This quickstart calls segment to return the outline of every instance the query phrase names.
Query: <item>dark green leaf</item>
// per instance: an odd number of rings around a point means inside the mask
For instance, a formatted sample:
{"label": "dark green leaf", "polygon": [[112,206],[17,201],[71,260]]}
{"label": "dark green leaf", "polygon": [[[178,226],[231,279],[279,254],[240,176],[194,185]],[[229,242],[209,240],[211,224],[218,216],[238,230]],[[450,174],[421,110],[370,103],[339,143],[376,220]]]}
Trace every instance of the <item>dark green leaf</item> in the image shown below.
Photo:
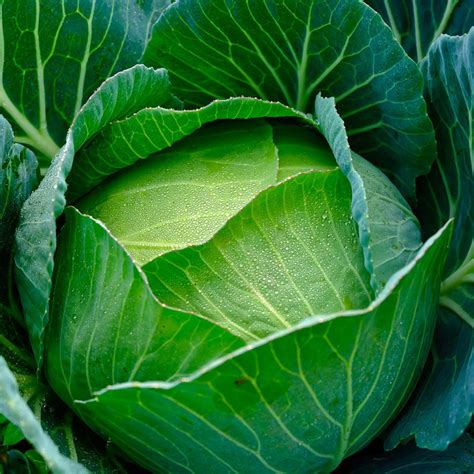
{"label": "dark green leaf", "polygon": [[471,419],[474,408],[474,232],[474,181],[473,174],[474,152],[473,138],[474,76],[474,29],[462,37],[442,36],[434,45],[422,66],[426,79],[426,92],[431,104],[430,110],[437,133],[439,153],[432,171],[422,183],[419,215],[426,235],[450,216],[456,219],[442,289],[439,320],[433,347],[431,364],[416,395],[386,442],[389,447],[394,447],[399,441],[415,435],[418,446],[431,449],[445,449],[448,444],[459,437]]}
{"label": "dark green leaf", "polygon": [[[17,225],[21,207],[36,185],[37,179],[36,172],[37,162],[33,153],[22,146],[13,143],[13,134],[11,126],[4,117],[0,115],[0,271],[2,276],[0,280],[0,311],[2,319],[6,315],[17,320],[21,320],[14,294],[12,268],[12,251],[15,229]],[[0,331],[0,345],[4,334]]]}
{"label": "dark green leaf", "polygon": [[[19,345],[22,350],[21,355],[29,358],[30,362],[27,366],[22,359],[17,356],[18,350],[13,357],[7,352],[11,366],[17,381],[21,395],[26,399],[35,416],[40,419],[43,429],[47,432],[63,455],[79,462],[95,473],[108,473],[117,472],[117,462],[112,460],[108,454],[105,442],[97,437],[53,394],[51,389],[37,378],[34,361],[29,351]],[[5,355],[3,346],[0,354]]]}
{"label": "dark green leaf", "polygon": [[349,461],[342,472],[349,472],[352,474],[419,474],[466,474],[471,473],[474,467],[474,439],[468,434],[463,434],[460,439],[443,451],[432,451],[418,448],[412,443],[397,449],[389,453],[381,453],[372,459],[368,457],[356,458],[351,462]]}
{"label": "dark green leaf", "polygon": [[48,474],[48,470],[47,465],[43,459],[36,450],[30,450],[25,453],[25,455],[32,466],[33,465],[35,469],[35,473],[40,474]]}
{"label": "dark green leaf", "polygon": [[6,454],[6,472],[9,474],[34,474],[28,461],[28,460],[22,452],[18,450],[9,450]]}
{"label": "dark green leaf", "polygon": [[[26,199],[36,185],[37,179],[36,172],[37,162],[34,154],[19,144],[13,144],[13,133],[11,127],[4,117],[0,115],[0,355],[6,358],[15,369],[24,369],[31,368],[32,359],[23,334],[19,334],[24,321],[18,305],[13,278],[13,256],[12,251],[15,229],[17,225],[20,209]],[[16,444],[14,434],[10,424],[5,433],[4,444]]]}
{"label": "dark green leaf", "polygon": [[363,250],[365,266],[371,276],[371,287],[378,292],[392,275],[412,259],[421,246],[419,225],[409,206],[397,190],[380,171],[355,154],[351,152],[344,123],[336,110],[334,99],[317,96],[315,104],[316,117],[321,130],[332,150],[340,168],[349,181],[352,191],[352,215],[358,226],[360,244]]}
{"label": "dark green leaf", "polygon": [[52,392],[51,388],[43,384],[43,392],[39,393],[37,397],[29,402],[34,409],[35,415],[40,418],[43,428],[49,435],[63,455],[80,463],[93,473],[104,474],[126,472],[126,469],[121,467],[119,462],[109,455],[110,444],[100,438],[94,433],[66,406]]}
{"label": "dark green leaf", "polygon": [[0,306],[0,355],[6,359],[12,370],[16,373],[32,374],[35,364],[28,342],[22,327],[18,325],[13,317],[10,308],[5,306]]}
{"label": "dark green leaf", "polygon": [[340,113],[346,124],[353,149],[385,171],[406,194],[414,194],[414,178],[427,172],[435,154],[433,131],[422,96],[422,79],[417,68],[394,39],[390,30],[373,10],[358,0],[327,1],[267,0],[182,0],[168,8],[155,25],[152,38],[145,53],[145,60],[148,64],[167,68],[178,95],[190,105],[204,105],[213,99],[242,95],[283,102],[299,110],[311,112],[317,92],[335,99]]}
{"label": "dark green leaf", "polygon": [[467,32],[474,24],[474,0],[365,0],[365,2],[379,12],[387,23],[391,27],[395,37],[403,46],[409,55],[417,61],[421,61],[428,52],[430,47],[443,32],[452,35],[460,35]]}
{"label": "dark green leaf", "polygon": [[[387,440],[387,447],[392,448],[397,445],[400,441],[415,434],[417,446],[437,450],[445,449],[449,443],[457,439],[471,420],[473,408],[474,378],[474,331],[468,326],[455,314],[444,308],[440,308],[438,315],[437,327],[433,343],[431,359],[425,370],[422,381],[408,407],[401,418],[392,430]],[[474,308],[471,304],[470,311],[474,315]]]}
{"label": "dark green leaf", "polygon": [[36,174],[37,162],[33,153],[22,146],[13,144],[14,137],[10,124],[0,114],[0,227],[0,254],[2,257],[2,264],[9,259],[4,257],[10,253],[13,242],[14,231],[17,224],[19,212],[23,203],[31,193],[36,184],[37,180]]}
{"label": "dark green leaf", "polygon": [[18,141],[32,146],[51,160],[64,142],[67,129],[85,101],[105,79],[119,71],[140,62],[152,25],[161,11],[169,4],[169,0],[40,0],[10,0],[0,2],[0,107],[13,123]]}
{"label": "dark green leaf", "polygon": [[426,95],[430,105],[429,112],[435,126],[438,148],[438,156],[429,175],[421,181],[419,193],[420,200],[419,213],[425,236],[429,234],[448,218],[455,217],[456,223],[446,269],[447,276],[459,267],[470,251],[474,232],[474,178],[473,174],[474,152],[473,134],[474,110],[474,27],[470,33],[461,37],[453,37],[443,36],[436,42],[422,66],[426,84]]}
{"label": "dark green leaf", "polygon": [[[50,388],[36,377],[36,365],[25,332],[15,324],[9,315],[0,310],[0,354],[7,359],[9,366],[16,378],[22,396],[27,399],[30,407],[37,418],[41,420],[42,427],[50,435],[62,454],[80,462],[95,473],[103,473],[116,472],[114,465],[106,453],[105,442],[95,438],[92,432],[81,423],[72,413],[52,392]],[[0,424],[6,420],[0,415]],[[3,425],[0,429],[0,444],[2,433]]]}

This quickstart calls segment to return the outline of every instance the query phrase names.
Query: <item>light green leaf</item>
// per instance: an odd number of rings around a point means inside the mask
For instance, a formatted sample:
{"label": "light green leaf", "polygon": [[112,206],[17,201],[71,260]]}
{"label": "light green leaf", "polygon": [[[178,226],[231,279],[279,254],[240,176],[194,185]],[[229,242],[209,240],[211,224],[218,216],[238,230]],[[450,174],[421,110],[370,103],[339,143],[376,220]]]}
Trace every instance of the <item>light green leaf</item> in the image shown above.
{"label": "light green leaf", "polygon": [[65,140],[66,132],[82,105],[104,80],[119,71],[140,62],[152,25],[164,8],[169,4],[170,0],[40,0],[11,0],[0,3],[0,108],[14,124],[17,141],[30,145],[51,160]]}
{"label": "light green leaf", "polygon": [[227,121],[203,129],[169,149],[113,176],[96,188],[77,204],[81,212],[91,215],[105,223],[113,234],[141,265],[170,250],[206,242],[224,225],[227,220],[243,208],[259,192],[277,181],[278,157],[272,136],[272,128],[265,121]]}
{"label": "light green leaf", "polygon": [[152,289],[159,300],[164,304],[200,314],[248,341],[256,340],[292,326],[309,316],[366,307],[373,298],[368,275],[364,268],[363,256],[357,235],[357,227],[351,216],[351,193],[349,184],[341,172],[334,170],[300,175],[262,193],[234,218],[209,242],[201,246],[165,254],[144,267]]}
{"label": "light green leaf", "polygon": [[22,210],[16,236],[15,264],[16,278],[25,314],[26,323],[36,360],[40,367],[42,359],[44,332],[48,319],[48,303],[54,263],[54,253],[56,246],[56,219],[62,214],[65,204],[66,179],[71,167],[75,151],[96,134],[106,122],[132,114],[147,104],[155,105],[170,100],[169,83],[164,71],[150,69],[143,66],[135,66],[108,79],[85,104],[66,138],[66,143],[59,152],[39,187],[26,202]]}
{"label": "light green leaf", "polygon": [[379,12],[392,30],[395,37],[402,45],[410,56],[417,61],[421,61],[428,52],[430,47],[443,32],[452,35],[459,35],[467,32],[474,23],[474,0],[365,0],[365,2]]}
{"label": "light green leaf", "polygon": [[274,119],[271,123],[273,130],[273,138],[278,154],[278,174],[277,178],[278,182],[282,182],[286,179],[308,171],[319,171],[323,172],[335,170],[336,166],[335,160],[332,151],[327,142],[319,133],[315,133],[314,128],[304,127],[297,123],[281,123]]}
{"label": "light green leaf", "polygon": [[[153,352],[158,356],[136,376],[134,372],[139,335],[156,322],[156,315],[149,314],[150,321],[146,324],[143,311],[129,338],[128,318],[111,317],[115,305],[127,304],[115,282],[129,282],[130,260],[101,225],[76,214],[75,229],[64,243],[71,252],[60,254],[61,265],[74,280],[71,301],[55,296],[55,309],[51,341],[54,353],[47,360],[48,373],[57,391],[69,393],[67,399],[83,399],[87,391],[99,385],[104,387],[91,400],[74,404],[86,421],[108,436],[139,463],[153,471],[259,472],[294,471],[310,468],[316,471],[330,471],[346,456],[358,450],[374,437],[395,414],[412,388],[424,363],[433,327],[441,271],[451,230],[445,228],[425,244],[413,261],[390,280],[378,298],[365,309],[310,317],[293,327],[241,348],[170,381],[167,373],[159,374],[171,359],[163,353]],[[121,336],[115,358],[101,342],[104,333],[116,340]],[[112,378],[118,379],[119,367],[125,369],[120,377],[130,382],[106,387]],[[60,272],[57,279],[58,293],[66,283]],[[99,286],[104,290],[100,299],[93,295]],[[97,255],[94,265],[86,248]],[[91,277],[89,283],[79,276],[85,272]],[[92,232],[97,243],[88,247]],[[187,338],[175,336],[173,345]],[[124,265],[128,259],[123,275],[116,270]],[[141,352],[148,350],[147,344],[140,344]],[[91,349],[86,353],[81,349],[89,345]],[[130,357],[134,362],[121,364]],[[131,283],[120,283],[124,289]],[[149,300],[141,298],[144,306]]]}
{"label": "light green leaf", "polygon": [[446,218],[455,217],[455,224],[442,286],[438,324],[432,350],[431,363],[417,392],[402,418],[392,431],[387,441],[389,447],[395,446],[399,441],[414,435],[418,446],[431,449],[442,449],[459,437],[470,421],[474,410],[474,200],[474,179],[473,174],[474,152],[473,134],[474,48],[474,28],[470,33],[461,37],[442,36],[433,46],[422,67],[426,80],[426,94],[431,105],[430,112],[435,125],[439,149],[438,158],[431,172],[421,183],[419,215],[426,235]]}
{"label": "light green leaf", "polygon": [[426,114],[426,106],[422,98],[422,79],[417,68],[394,39],[390,30],[373,10],[358,0],[327,1],[313,0],[302,2],[295,0],[252,0],[245,2],[238,0],[181,0],[168,8],[155,25],[152,38],[146,49],[145,60],[146,64],[168,68],[178,96],[193,106],[207,104],[210,100],[242,95],[283,102],[299,110],[312,112],[312,105],[318,92],[335,99],[340,113],[346,124],[353,149],[374,163],[391,177],[405,194],[414,194],[414,178],[427,172],[435,154],[433,128]]}
{"label": "light green leaf", "polygon": [[[364,309],[316,316],[306,319],[294,327],[233,351],[231,346],[242,344],[238,338],[194,315],[164,309],[154,300],[143,276],[123,249],[101,224],[70,209],[62,236],[52,302],[52,321],[46,365],[48,378],[57,392],[68,401],[85,400],[102,387],[92,400],[74,405],[87,422],[113,440],[122,450],[150,470],[178,471],[189,470],[213,472],[232,471],[260,472],[308,469],[329,470],[337,465],[343,457],[359,449],[377,434],[396,413],[410,391],[423,365],[430,342],[442,268],[450,233],[446,228],[429,240],[409,265],[392,277],[376,301]],[[212,327],[214,344],[207,335]],[[190,335],[185,329],[195,326]],[[91,278],[83,279],[85,271]]]}
{"label": "light green leaf", "polygon": [[[195,315],[175,311],[160,304],[153,295],[143,274],[135,265],[131,258],[102,224],[72,208],[66,208],[66,224],[60,235],[57,257],[57,264],[51,304],[51,316],[46,363],[46,368],[49,381],[60,397],[71,405],[75,397],[87,398],[94,391],[106,385],[132,380],[145,380],[150,370],[154,370],[157,378],[171,380],[196,370],[210,359],[220,356],[242,345],[242,341],[219,327]],[[101,372],[102,376],[96,379],[97,371]],[[87,271],[88,279],[82,278]]]}
{"label": "light green leaf", "polygon": [[44,431],[26,403],[19,394],[18,387],[14,375],[10,372],[4,359],[0,355],[0,412],[21,429],[24,435],[42,456],[53,473],[62,473],[66,474],[83,473],[89,472],[85,468],[61,455],[51,439]]}
{"label": "light green leaf", "polygon": [[[234,215],[253,199],[263,189],[301,171],[334,169],[336,164],[329,148],[322,137],[313,130],[294,124],[283,124],[255,119],[246,121],[228,120],[209,124],[172,146],[111,176],[76,203],[80,210],[102,221],[120,241],[140,264],[144,264],[166,251],[206,242]],[[153,129],[147,125],[146,129],[150,136],[163,133],[171,135],[171,128],[158,127],[155,121]],[[186,123],[185,114],[175,113],[175,128]],[[291,113],[289,109],[274,104],[273,110]],[[263,106],[262,101],[243,101],[247,105]],[[80,152],[76,160],[79,165],[83,156]],[[94,161],[95,170],[101,158]],[[69,178],[74,179],[74,168]],[[232,106],[236,101],[232,100],[227,103]],[[120,160],[119,166],[124,166],[124,160]]]}
{"label": "light green leaf", "polygon": [[[173,144],[191,134],[206,124],[219,120],[249,119],[267,117],[284,117],[295,118],[312,127],[316,126],[311,118],[282,104],[247,98],[233,98],[227,100],[215,101],[204,107],[194,110],[177,110],[158,107],[147,107],[132,116],[122,120],[115,121],[103,129],[87,147],[78,151],[69,178],[70,187],[68,191],[68,199],[73,200],[90,190],[111,174],[164,149],[170,148]],[[83,127],[76,127],[79,131]]]}

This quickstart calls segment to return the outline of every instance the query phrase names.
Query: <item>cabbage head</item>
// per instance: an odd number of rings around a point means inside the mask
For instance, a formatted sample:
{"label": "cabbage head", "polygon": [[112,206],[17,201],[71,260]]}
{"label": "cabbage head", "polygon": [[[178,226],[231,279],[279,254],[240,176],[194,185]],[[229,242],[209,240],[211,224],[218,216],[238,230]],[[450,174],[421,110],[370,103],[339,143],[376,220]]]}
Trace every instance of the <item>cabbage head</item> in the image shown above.
{"label": "cabbage head", "polygon": [[141,64],[116,74],[101,85],[80,110],[43,181],[24,206],[16,236],[16,276],[35,358],[55,392],[96,432],[113,442],[129,459],[154,472],[329,472],[380,434],[399,413],[415,387],[427,359],[434,332],[443,271],[453,223],[444,221],[429,235],[423,235],[413,209],[417,179],[428,172],[436,154],[434,131],[423,97],[423,79],[418,67],[406,54],[380,16],[360,1],[299,1],[181,0],[168,7],[155,25]]}

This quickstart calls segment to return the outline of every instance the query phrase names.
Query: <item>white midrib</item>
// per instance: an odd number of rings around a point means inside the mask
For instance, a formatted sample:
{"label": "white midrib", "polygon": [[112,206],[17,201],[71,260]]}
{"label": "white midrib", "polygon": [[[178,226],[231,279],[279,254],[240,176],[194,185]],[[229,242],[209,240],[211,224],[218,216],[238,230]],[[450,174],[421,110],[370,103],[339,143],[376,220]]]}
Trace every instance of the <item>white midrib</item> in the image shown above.
{"label": "white midrib", "polygon": [[[27,136],[29,144],[33,145],[36,149],[46,156],[52,158],[57,152],[59,148],[49,134],[45,125],[44,129],[37,129],[22,112],[16,106],[11,100],[5,90],[3,83],[3,71],[5,55],[4,43],[3,20],[3,6],[0,2],[0,107],[4,109],[9,114],[19,127],[23,129]],[[41,80],[43,87],[39,89],[40,101],[44,99],[44,81]],[[38,70],[38,83],[42,73],[42,69],[40,74]]]}
{"label": "white midrib", "polygon": [[420,62],[423,58],[422,46],[421,41],[421,35],[420,30],[419,15],[418,8],[415,0],[412,0],[413,17],[414,21],[415,35],[416,50],[417,58],[417,62]]}
{"label": "white midrib", "polygon": [[392,11],[390,4],[388,0],[384,0],[384,3],[391,28],[397,41],[401,43],[401,35],[396,24],[395,18]]}
{"label": "white midrib", "polygon": [[40,119],[40,132],[47,132],[46,105],[45,96],[44,73],[44,68],[41,57],[41,49],[39,35],[40,4],[38,0],[36,0],[35,5],[35,26],[34,30],[35,50],[37,74],[38,91]]}
{"label": "white midrib", "polygon": [[80,66],[80,72],[78,84],[77,89],[75,109],[75,115],[78,113],[82,105],[82,103],[84,92],[85,79],[92,41],[92,23],[94,15],[95,9],[96,0],[93,0],[90,17],[88,18],[87,25],[88,29],[87,36],[87,41],[83,59]]}

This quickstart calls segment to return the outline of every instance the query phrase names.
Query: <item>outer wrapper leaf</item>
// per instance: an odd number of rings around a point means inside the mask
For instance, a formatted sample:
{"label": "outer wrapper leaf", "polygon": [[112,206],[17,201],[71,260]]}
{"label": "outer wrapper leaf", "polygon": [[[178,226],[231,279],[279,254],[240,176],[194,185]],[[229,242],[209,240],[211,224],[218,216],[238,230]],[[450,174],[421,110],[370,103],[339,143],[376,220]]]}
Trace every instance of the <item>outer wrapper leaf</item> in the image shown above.
{"label": "outer wrapper leaf", "polygon": [[13,145],[14,139],[12,129],[10,125],[3,116],[0,116],[0,210],[0,255],[2,255],[2,263],[9,259],[5,255],[10,253],[13,240],[14,231],[18,220],[20,209],[23,203],[31,193],[37,182],[36,171],[37,165],[37,161],[33,153],[29,150],[20,145]]}
{"label": "outer wrapper leaf", "polygon": [[[407,203],[386,180],[385,176],[375,173],[365,161],[351,152],[344,122],[337,112],[334,99],[317,96],[315,104],[315,114],[321,130],[332,150],[340,168],[348,180],[352,190],[352,215],[358,226],[360,243],[363,249],[365,266],[370,275],[372,287],[376,293],[383,287],[391,276],[413,258],[421,243],[419,227]],[[382,211],[380,206],[385,206]]]}
{"label": "outer wrapper leaf", "polygon": [[395,37],[402,45],[409,55],[417,61],[421,61],[426,55],[430,47],[438,38],[441,34],[446,33],[450,35],[460,35],[467,32],[474,23],[474,0],[365,0],[368,4],[380,13],[393,32]]}
{"label": "outer wrapper leaf", "polygon": [[96,134],[108,121],[129,115],[140,109],[146,104],[157,104],[170,100],[169,85],[166,73],[141,66],[136,66],[128,70],[120,73],[105,82],[83,107],[66,139],[66,143],[59,152],[37,190],[31,195],[22,210],[16,236],[15,266],[16,276],[30,338],[36,360],[41,366],[43,347],[44,329],[48,320],[48,305],[54,261],[54,253],[56,245],[56,219],[62,214],[65,204],[66,178],[71,168],[75,150]]}
{"label": "outer wrapper leaf", "polygon": [[[166,310],[157,318],[149,306],[160,307],[150,294],[146,298],[146,284],[130,258],[102,225],[71,211],[61,243],[60,263],[53,302],[53,314],[47,362],[48,377],[56,390],[69,400],[86,399],[86,393],[112,382],[127,382],[104,389],[91,400],[73,406],[89,424],[107,436],[148,469],[181,471],[189,469],[219,472],[223,469],[252,471],[303,469],[330,470],[344,457],[362,447],[392,418],[417,379],[430,343],[442,266],[450,232],[446,228],[427,243],[412,262],[390,280],[377,300],[366,309],[310,318],[296,326],[216,359],[207,351],[218,346],[205,343],[196,330],[191,360],[176,342],[190,343],[190,338],[179,339],[180,326],[174,327],[173,317]],[[171,325],[160,334],[169,338],[169,345],[154,337],[150,325],[166,324],[167,319]],[[63,298],[65,281],[62,271],[73,277],[69,301]],[[180,320],[200,325],[205,322],[196,316],[183,313]],[[137,291],[143,309],[140,324],[136,325]],[[181,375],[169,364],[182,356]],[[194,361],[207,359],[209,363],[200,363],[198,370],[193,372]],[[173,357],[166,356],[164,351],[175,350]],[[91,276],[86,282],[82,277],[85,271]],[[134,343],[148,337],[149,343]],[[114,306],[122,308],[118,318]],[[308,412],[312,413],[312,422],[308,424]],[[134,364],[121,364],[129,358]],[[111,334],[116,343],[110,347]]]}
{"label": "outer wrapper leaf", "polygon": [[68,198],[72,200],[84,194],[116,171],[132,165],[139,160],[165,149],[207,124],[219,120],[248,119],[266,117],[286,117],[298,119],[305,124],[314,127],[314,122],[304,114],[281,104],[248,98],[233,98],[226,100],[218,100],[196,110],[177,110],[159,107],[145,108],[132,116],[122,120],[115,121],[101,131],[88,146],[78,152],[71,172]]}
{"label": "outer wrapper leaf", "polygon": [[121,70],[140,62],[152,25],[160,13],[170,2],[166,0],[113,0],[107,1],[85,0],[53,0],[31,1],[10,0],[0,2],[0,108],[12,122],[19,141],[35,148],[43,155],[52,159],[64,141],[67,129],[85,101],[104,80]]}
{"label": "outer wrapper leaf", "polygon": [[[37,178],[36,172],[37,162],[35,155],[24,147],[13,143],[13,134],[11,126],[4,117],[0,115],[0,355],[14,364],[15,369],[29,369],[32,365],[32,361],[27,344],[20,333],[21,327],[18,323],[23,323],[23,319],[18,307],[14,290],[13,273],[13,261],[12,248],[14,240],[14,233],[18,220],[20,209],[32,190],[36,186]],[[15,425],[7,424],[4,432],[3,425],[0,429],[0,443],[7,445],[14,445],[24,437]]]}
{"label": "outer wrapper leaf", "polygon": [[167,68],[178,95],[189,105],[204,105],[212,99],[243,95],[278,101],[303,111],[311,111],[317,92],[335,99],[340,113],[346,124],[353,149],[374,163],[395,181],[404,194],[414,195],[414,178],[427,172],[435,155],[434,137],[422,95],[422,80],[417,68],[394,39],[390,30],[373,10],[357,0],[329,1],[324,0],[298,1],[269,0],[265,1],[185,0],[170,6],[155,25],[145,56],[146,64]]}
{"label": "outer wrapper leaf", "polygon": [[16,303],[13,299],[12,250],[14,239],[14,232],[17,225],[21,207],[37,184],[37,161],[35,155],[29,150],[20,145],[13,143],[14,139],[12,128],[6,119],[0,115],[0,268],[1,272],[0,283],[0,312],[8,312],[10,317],[21,318],[16,307]]}
{"label": "outer wrapper leaf", "polygon": [[435,125],[438,147],[438,156],[429,175],[420,182],[419,201],[419,213],[424,233],[427,236],[447,218],[454,217],[456,222],[446,270],[446,276],[456,271],[470,251],[474,230],[474,178],[473,174],[474,152],[473,134],[474,84],[473,72],[474,68],[474,27],[469,33],[461,37],[442,36],[434,45],[429,55],[421,66],[426,80],[426,95],[430,104],[430,114]]}
{"label": "outer wrapper leaf", "polygon": [[443,449],[460,436],[470,421],[474,407],[474,247],[473,243],[474,201],[474,180],[473,176],[474,148],[473,140],[474,40],[474,28],[470,33],[461,37],[442,36],[434,45],[422,66],[426,79],[426,94],[431,104],[431,115],[435,124],[439,151],[437,160],[430,175],[421,183],[419,216],[426,235],[447,217],[455,217],[455,224],[442,286],[438,326],[434,340],[432,360],[415,397],[387,440],[387,447],[394,447],[401,440],[415,435],[418,446],[431,449]]}

